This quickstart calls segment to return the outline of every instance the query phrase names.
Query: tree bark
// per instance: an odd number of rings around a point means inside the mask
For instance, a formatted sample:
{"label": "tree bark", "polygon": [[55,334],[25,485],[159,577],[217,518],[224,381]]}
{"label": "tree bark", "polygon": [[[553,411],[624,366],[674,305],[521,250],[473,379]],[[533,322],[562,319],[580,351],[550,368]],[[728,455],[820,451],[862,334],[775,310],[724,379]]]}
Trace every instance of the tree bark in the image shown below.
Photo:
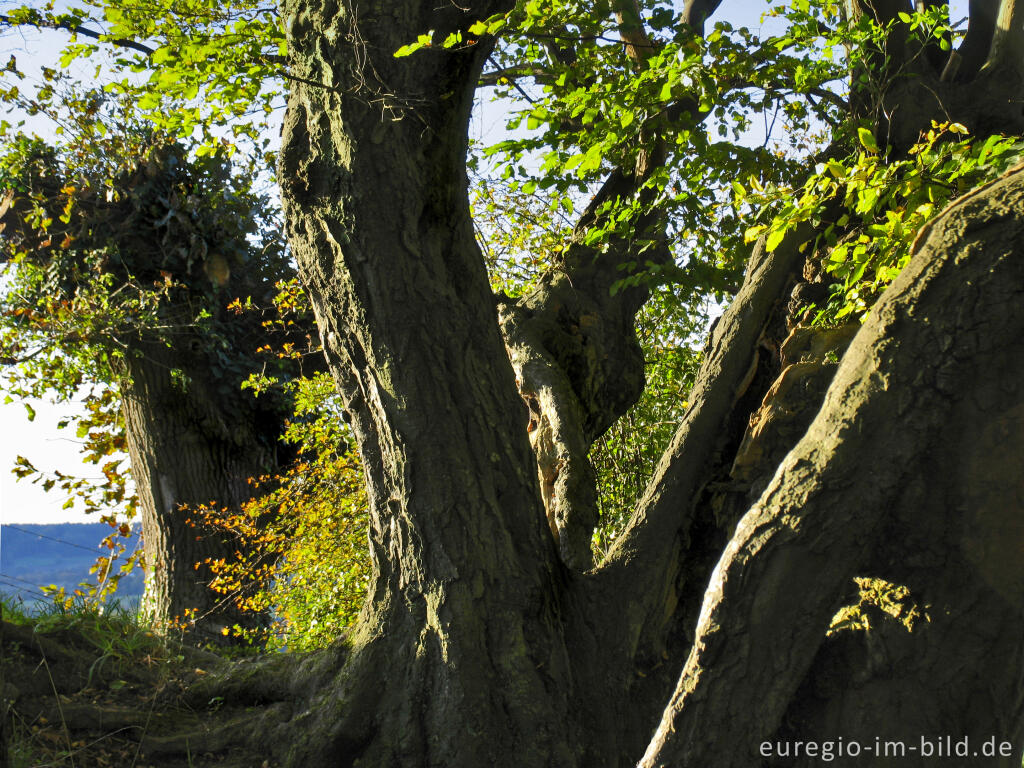
{"label": "tree bark", "polygon": [[[342,667],[333,670],[274,734],[302,733],[286,743],[288,765],[598,766],[759,764],[761,741],[782,737],[825,738],[853,706],[852,734],[863,739],[892,711],[864,714],[872,700],[903,708],[922,691],[939,704],[878,733],[913,740],[923,727],[976,738],[986,717],[1006,740],[1020,739],[1019,625],[1023,571],[1009,553],[1021,545],[1016,461],[987,461],[1000,443],[1019,459],[1021,302],[1024,172],[1019,172],[957,204],[923,235],[913,261],[848,349],[819,413],[734,530],[707,506],[709,474],[732,466],[750,416],[777,372],[758,348],[791,285],[809,232],[801,229],[772,253],[755,249],[744,287],[715,331],[690,411],[627,532],[604,565],[583,573],[557,548],[527,435],[530,417],[516,388],[517,345],[532,343],[506,330],[504,341],[468,217],[463,156],[472,89],[490,42],[458,50],[429,49],[407,60],[391,53],[431,28],[440,39],[506,7],[494,1],[431,9],[411,3],[289,1],[285,6],[294,79],[279,166],[291,245],[314,304],[333,374],[345,398],[369,480],[374,585]],[[894,650],[906,688],[886,687],[873,642],[892,638],[892,626],[868,640],[829,625],[858,575],[905,584],[933,622]],[[987,698],[980,717],[941,686]],[[578,386],[567,417],[587,423]],[[839,658],[839,677],[821,674]],[[990,683],[1001,662],[1007,679]]]}
{"label": "tree bark", "polygon": [[218,379],[204,353],[170,348],[160,342],[136,342],[131,346],[121,393],[131,467],[141,511],[146,574],[141,614],[163,632],[181,631],[189,634],[191,642],[224,644],[236,638],[231,628],[264,629],[270,617],[238,609],[233,594],[219,594],[210,588],[212,562],[237,560],[242,544],[226,531],[204,523],[202,506],[216,516],[222,509],[233,514],[258,492],[250,480],[274,474],[289,458],[277,452],[283,422],[282,415],[239,388],[239,382]]}
{"label": "tree bark", "polygon": [[[981,721],[1000,731],[1009,742],[1020,736],[1021,713],[1010,692],[1021,684],[1020,641],[1000,633],[1021,620],[1020,584],[1024,571],[1001,554],[1021,544],[1022,532],[1013,519],[1019,515],[1019,414],[1024,405],[1020,359],[1024,314],[1018,308],[1024,277],[1019,248],[1024,222],[1019,215],[1024,197],[1024,171],[1019,171],[959,201],[921,234],[915,258],[882,299],[846,355],[819,414],[806,435],[783,462],[769,487],[741,522],[714,573],[703,605],[695,646],[643,765],[749,764],[758,741],[776,728],[822,640],[848,580],[882,552],[901,565],[913,592],[930,605],[938,625],[921,633],[919,655],[905,648],[910,677],[938,696],[941,705],[892,721],[882,726],[882,714],[855,721],[853,728],[862,739],[874,724],[877,736],[913,739],[934,731],[979,739]],[[975,676],[996,650],[1007,680],[1003,695],[992,695],[992,678]],[[986,654],[969,665],[951,665],[962,649],[957,637]],[[758,718],[735,718],[738,701],[758,700]],[[892,704],[924,692],[888,684]],[[992,453],[1001,441],[1015,459],[999,461]],[[788,586],[800,588],[800,601],[780,600]],[[988,692],[981,700],[960,694],[980,686]],[[896,528],[909,536],[897,544],[886,536]],[[936,691],[956,689],[955,704]],[[826,715],[821,721],[835,728],[839,721]],[[986,470],[979,472],[980,455],[986,455]]]}
{"label": "tree bark", "polygon": [[[368,765],[501,765],[513,755],[526,764],[573,763],[561,724],[566,722],[567,657],[559,633],[557,587],[566,577],[548,529],[526,430],[528,420],[498,328],[496,307],[469,219],[465,165],[466,131],[475,80],[488,51],[486,42],[465,50],[431,50],[410,59],[393,59],[392,52],[429,28],[442,37],[504,7],[496,2],[455,6],[317,2],[285,4],[296,76],[327,87],[298,84],[291,93],[279,169],[291,244],[312,299],[328,358],[352,419],[367,477],[371,512],[370,549],[376,572],[350,659],[334,690],[302,718],[317,736],[293,745],[292,764],[343,764],[357,756]],[[387,186],[366,187],[372,177]]]}

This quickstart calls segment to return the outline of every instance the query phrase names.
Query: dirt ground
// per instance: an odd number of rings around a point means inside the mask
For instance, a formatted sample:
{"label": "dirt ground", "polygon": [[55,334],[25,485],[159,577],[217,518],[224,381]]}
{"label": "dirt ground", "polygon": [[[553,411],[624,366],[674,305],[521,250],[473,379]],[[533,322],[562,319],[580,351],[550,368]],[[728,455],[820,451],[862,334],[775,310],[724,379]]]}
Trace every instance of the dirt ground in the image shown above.
{"label": "dirt ground", "polygon": [[102,621],[101,617],[84,616],[32,623],[0,621],[0,703],[7,753],[0,747],[0,768],[26,768],[33,766],[152,768],[219,766],[226,768],[272,768],[271,763],[237,743],[243,724],[252,720],[251,708],[228,704],[222,697],[202,695],[202,679],[224,669],[228,662],[215,654],[169,643],[137,627]]}

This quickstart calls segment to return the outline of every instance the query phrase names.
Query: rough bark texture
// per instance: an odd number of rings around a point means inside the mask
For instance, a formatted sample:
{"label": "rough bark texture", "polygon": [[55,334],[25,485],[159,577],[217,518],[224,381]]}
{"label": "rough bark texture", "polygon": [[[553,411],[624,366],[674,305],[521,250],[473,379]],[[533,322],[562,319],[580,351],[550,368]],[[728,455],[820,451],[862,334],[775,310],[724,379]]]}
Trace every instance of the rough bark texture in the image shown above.
{"label": "rough bark texture", "polygon": [[[587,230],[596,224],[595,202],[581,218],[565,260],[545,276],[535,290],[515,303],[499,297],[498,312],[503,339],[516,376],[516,385],[531,414],[527,429],[537,462],[539,482],[549,525],[564,563],[575,571],[586,571],[594,564],[590,541],[597,521],[596,478],[588,456],[592,445],[643,393],[645,361],[635,331],[635,315],[648,297],[647,288],[636,286],[613,292],[613,285],[624,276],[617,266],[630,258],[630,243],[617,237],[603,253],[582,244]],[[597,199],[629,198],[643,181],[642,175],[612,174]],[[647,217],[637,224],[636,238],[658,237],[658,223]],[[669,257],[666,248],[655,248],[647,256],[663,264]]]}
{"label": "rough bark texture", "polygon": [[[280,164],[290,241],[313,300],[333,374],[345,397],[368,476],[375,582],[349,651],[302,673],[290,693],[296,712],[263,735],[289,765],[604,766],[759,765],[765,738],[841,738],[840,723],[854,737],[921,738],[921,729],[1010,740],[1020,761],[1021,619],[1019,496],[1020,359],[1024,172],[1017,172],[952,207],[922,237],[913,262],[844,353],[845,339],[792,339],[777,356],[777,330],[812,232],[801,228],[771,253],[755,248],[743,288],[714,331],[688,414],[625,534],[606,562],[590,572],[578,554],[587,483],[559,485],[559,471],[585,480],[586,466],[570,464],[633,386],[607,386],[598,330],[611,317],[625,325],[635,310],[600,305],[602,291],[564,290],[553,276],[537,306],[493,300],[469,223],[463,155],[471,92],[489,43],[394,60],[392,53],[428,28],[441,38],[505,7],[496,2],[434,8],[417,4],[291,0],[285,7],[294,78]],[[880,619],[878,634],[829,625],[859,575],[902,584],[933,621],[909,636]],[[948,86],[965,113],[1017,124],[983,87]],[[915,135],[936,104],[919,105],[894,87],[890,131]],[[926,701],[910,716],[868,711],[878,700],[898,710]],[[822,403],[831,350],[843,359]],[[550,444],[528,443],[531,418]],[[927,52],[908,60],[926,61],[936,83],[941,75]],[[991,458],[996,445],[1009,445],[1005,461]],[[877,4],[892,16],[903,4]]]}
{"label": "rough bark texture", "polygon": [[[914,259],[878,305],[848,351],[815,421],[780,466],[771,484],[741,522],[714,572],[703,604],[693,650],[642,765],[750,765],[762,740],[773,733],[791,705],[804,716],[798,727],[790,719],[782,731],[788,737],[835,739],[839,728],[866,742],[876,737],[914,744],[930,733],[969,737],[976,744],[994,735],[1015,745],[1007,766],[1021,760],[1022,715],[1017,693],[1024,682],[1019,635],[1024,571],[1007,556],[1024,542],[1020,523],[1019,421],[1024,402],[1022,387],[1024,262],[1019,255],[1024,232],[1024,170],[960,200],[926,229]],[[838,687],[819,710],[793,699],[852,575],[874,566],[896,576],[935,617],[924,631],[892,641],[893,629],[861,646],[848,642]],[[751,699],[758,701],[757,718],[736,718]],[[778,599],[792,589],[799,589],[799,599]]]}
{"label": "rough bark texture", "polygon": [[192,635],[195,642],[225,642],[223,630],[238,625],[250,629],[263,626],[269,617],[238,611],[231,595],[218,594],[207,587],[212,577],[210,561],[235,559],[240,543],[227,533],[203,524],[199,506],[235,511],[256,492],[250,480],[274,473],[288,458],[277,454],[283,416],[239,389],[239,382],[220,379],[211,371],[205,355],[189,349],[172,350],[160,343],[136,343],[127,359],[127,373],[121,392],[131,465],[141,511],[146,564],[146,583],[141,612],[159,628],[180,627]]}
{"label": "rough bark texture", "polygon": [[[345,397],[366,470],[371,508],[370,546],[376,574],[352,656],[334,689],[305,715],[316,737],[294,745],[292,764],[345,764],[358,756],[368,765],[500,765],[513,754],[527,764],[574,762],[564,737],[567,658],[555,628],[559,611],[556,590],[564,572],[548,530],[526,430],[528,420],[498,329],[496,308],[469,220],[464,159],[472,91],[487,45],[399,60],[391,58],[412,30],[436,29],[442,36],[502,8],[498,3],[472,3],[472,7],[313,2],[285,4],[297,75],[329,87],[297,86],[291,95],[280,167],[291,242],[312,298],[333,372]],[[377,179],[387,186],[369,189],[366,179]]]}
{"label": "rough bark texture", "polygon": [[[772,252],[755,247],[743,287],[712,333],[687,415],[628,528],[607,561],[590,571],[575,556],[580,504],[556,511],[576,491],[555,479],[547,499],[538,475],[561,441],[574,454],[631,395],[630,303],[604,303],[605,265],[581,258],[569,292],[553,275],[533,299],[514,304],[492,298],[469,223],[463,162],[471,91],[489,44],[395,60],[391,53],[429,28],[442,38],[506,6],[288,0],[285,10],[295,75],[280,166],[292,246],[313,299],[333,372],[346,399],[368,475],[375,579],[359,628],[324,654],[259,660],[198,679],[186,695],[196,705],[222,695],[233,707],[255,707],[248,729],[233,721],[197,737],[209,744],[245,743],[287,766],[548,766],[554,767],[812,765],[820,756],[791,757],[794,742],[916,745],[898,764],[933,765],[920,740],[945,735],[980,748],[990,738],[1011,743],[1011,757],[961,756],[956,765],[1019,765],[1024,744],[1024,587],[1021,461],[1024,444],[1024,167],[956,202],[921,233],[910,264],[850,343],[848,328],[829,336],[801,329],[779,335],[811,230],[801,227]],[[903,588],[903,607],[894,611],[851,590],[855,577]],[[968,115],[994,110],[990,92],[953,78],[948,86]],[[190,733],[151,744],[152,752],[187,755]],[[546,415],[554,414],[549,448],[529,444]],[[934,105],[925,104],[909,118],[894,130],[915,131]],[[860,5],[898,17],[902,2]],[[687,12],[700,20],[716,4],[693,2]],[[623,359],[621,372],[601,355],[614,348]],[[852,764],[886,764],[862,751]]]}
{"label": "rough bark texture", "polygon": [[[379,553],[382,579],[409,579],[369,611],[350,648],[279,664],[261,663],[195,686],[190,695],[199,703],[220,694],[232,703],[271,704],[258,715],[259,729],[240,735],[286,765],[449,765],[620,766],[633,765],[647,747],[643,765],[809,765],[821,758],[766,758],[764,744],[777,755],[797,741],[910,749],[898,762],[932,766],[936,758],[920,754],[921,740],[944,734],[980,748],[991,739],[1012,744],[1012,755],[999,763],[970,753],[959,765],[1020,764],[1024,675],[1019,629],[1024,609],[1020,478],[1024,293],[1024,168],[952,206],[924,234],[911,264],[849,346],[817,417],[741,522],[710,579],[692,642],[664,642],[655,654],[641,644],[670,636],[671,613],[690,615],[690,605],[638,581],[622,586],[622,603],[607,603],[620,568],[647,573],[621,553],[591,576],[574,577],[560,570],[553,546],[537,546],[549,564],[546,614],[524,614],[522,595],[495,605],[481,589],[466,606],[459,577],[432,585],[433,553],[392,549]],[[875,576],[906,586],[921,615],[913,630],[875,609],[870,630],[829,625],[849,596],[853,576]],[[757,335],[766,310],[755,311],[786,255],[755,259],[740,298],[716,329],[716,339]],[[460,557],[458,571],[477,562],[457,507],[440,507],[408,541],[428,540]],[[729,401],[749,378],[723,347],[710,353],[701,381],[719,380]],[[666,463],[655,497],[694,505],[694,489],[666,492],[668,478],[687,467],[677,459]],[[809,360],[835,340],[793,338],[787,352]],[[533,494],[534,532],[546,536],[541,501]],[[648,746],[653,711],[668,699],[661,726]],[[409,504],[400,509],[407,527],[429,512]],[[547,657],[529,666],[514,664],[547,642]],[[523,440],[521,474],[532,483],[532,457]],[[679,454],[703,459],[690,437],[680,439]],[[697,410],[682,432],[697,436],[703,418]],[[781,399],[791,372],[782,375],[767,405]],[[486,583],[501,588],[499,566],[494,560]],[[497,514],[504,505],[472,507],[480,516]],[[666,676],[683,666],[674,696]],[[502,556],[495,545],[480,537],[489,555]],[[680,578],[680,595],[697,588]],[[394,566],[384,558],[405,554]]]}

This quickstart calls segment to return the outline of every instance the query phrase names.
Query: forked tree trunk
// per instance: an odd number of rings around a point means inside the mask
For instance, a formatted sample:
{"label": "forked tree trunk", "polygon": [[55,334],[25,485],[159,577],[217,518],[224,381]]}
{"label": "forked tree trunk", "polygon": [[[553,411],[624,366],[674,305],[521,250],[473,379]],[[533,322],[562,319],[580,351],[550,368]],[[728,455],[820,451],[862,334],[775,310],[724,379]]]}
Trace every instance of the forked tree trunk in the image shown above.
{"label": "forked tree trunk", "polygon": [[[464,158],[471,93],[489,43],[394,60],[393,52],[430,28],[441,38],[505,7],[496,1],[443,5],[349,1],[285,3],[294,78],[279,168],[292,247],[313,301],[333,373],[347,402],[369,483],[374,584],[342,668],[337,652],[295,679],[296,714],[261,730],[288,765],[456,766],[607,766],[644,765],[759,765],[762,740],[884,737],[919,744],[922,732],[1010,741],[1020,763],[1023,575],[1020,478],[1024,311],[1024,171],[980,192],[938,219],[907,270],[850,347],[818,416],[734,531],[719,530],[706,503],[707,472],[727,460],[721,437],[756,406],[757,342],[799,263],[799,243],[790,238],[773,255],[756,250],[745,286],[717,330],[686,419],[627,532],[606,564],[581,574],[563,565],[547,522],[526,431],[529,415],[518,394],[468,215]],[[908,634],[886,625],[878,634],[826,633],[857,575],[903,584],[932,621]],[[908,764],[933,764],[917,752]]]}
{"label": "forked tree trunk", "polygon": [[[993,737],[1011,753],[994,762],[973,751],[962,764],[1018,765],[1022,757],[1024,669],[1024,568],[1015,554],[1024,545],[1021,413],[1024,409],[1024,312],[1020,300],[1024,290],[1024,168],[1012,174],[962,199],[923,230],[912,262],[883,297],[845,355],[821,409],[805,435],[782,462],[771,483],[743,519],[712,576],[701,610],[695,644],[643,765],[750,765],[763,740],[800,741],[905,744],[905,764],[932,765],[936,756],[921,754],[922,739],[968,740],[976,749]],[[912,628],[868,608],[871,631],[839,627],[826,641],[825,632],[839,608],[848,602],[851,576],[879,578],[910,589],[901,618],[920,612]],[[769,763],[811,765],[816,756]],[[736,715],[750,701],[757,701],[756,711]]]}

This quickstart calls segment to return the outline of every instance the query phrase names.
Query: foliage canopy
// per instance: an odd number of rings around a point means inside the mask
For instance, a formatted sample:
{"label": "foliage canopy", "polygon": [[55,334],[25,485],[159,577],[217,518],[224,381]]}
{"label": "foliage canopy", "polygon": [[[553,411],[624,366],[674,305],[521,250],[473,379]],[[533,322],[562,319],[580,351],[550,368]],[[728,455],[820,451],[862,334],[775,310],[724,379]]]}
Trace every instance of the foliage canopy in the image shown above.
{"label": "foliage canopy", "polygon": [[[820,233],[803,247],[822,256],[819,277],[831,291],[811,304],[818,324],[838,324],[863,315],[905,264],[916,233],[948,200],[1015,163],[1023,147],[1011,137],[968,137],[960,124],[937,124],[910,150],[880,146],[872,120],[894,75],[870,64],[894,31],[947,51],[959,36],[937,8],[880,22],[865,14],[850,19],[835,2],[794,2],[767,10],[765,33],[720,22],[705,34],[682,23],[671,3],[566,2],[526,2],[443,39],[426,30],[393,56],[441,56],[491,35],[500,38],[481,80],[507,112],[503,139],[471,150],[477,227],[496,290],[516,299],[531,292],[546,271],[560,269],[574,243],[605,253],[626,240],[632,253],[611,290],[663,287],[641,314],[640,331],[649,381],[645,398],[603,436],[591,454],[600,479],[602,521],[594,545],[603,552],[613,543],[685,408],[706,322],[738,287],[752,241],[764,235],[770,251],[803,221]],[[252,334],[243,342],[223,334],[226,310],[274,303],[265,286],[291,274],[280,240],[276,206],[261,193],[273,156],[270,132],[287,83],[285,29],[300,22],[255,2],[119,3],[90,0],[75,9],[17,7],[3,16],[5,24],[67,30],[72,40],[34,94],[24,93],[16,59],[7,67],[4,100],[30,114],[48,114],[58,123],[63,143],[55,148],[4,122],[9,148],[0,169],[8,201],[21,200],[25,246],[8,256],[17,269],[5,297],[4,355],[20,362],[10,390],[24,397],[52,387],[68,399],[90,382],[89,416],[77,425],[98,463],[122,448],[115,393],[127,336],[153,334],[165,338],[187,327],[203,337],[233,387],[245,382],[264,396],[294,396],[298,409],[285,437],[309,456],[226,525],[245,542],[237,563],[219,563],[217,589],[235,592],[243,581],[279,580],[277,596],[242,588],[247,601],[273,601],[294,623],[325,628],[280,640],[290,648],[326,640],[331,623],[349,624],[356,616],[361,586],[332,592],[328,564],[342,562],[351,584],[363,585],[366,564],[355,556],[365,515],[349,439],[333,421],[337,410],[322,376],[292,379],[265,369],[291,356],[294,341],[274,348]],[[96,215],[99,190],[114,204],[127,199],[171,240],[194,245],[165,251],[152,264],[109,267],[125,244],[96,236],[110,221]],[[130,501],[123,467],[108,459],[98,488],[62,477],[40,480],[91,495],[93,507]],[[110,79],[103,92],[78,91],[59,70],[77,60],[97,62]],[[601,194],[608,175],[633,167],[637,185],[625,194]],[[252,278],[225,294],[216,276],[220,262]],[[382,110],[399,120],[417,108],[381,93]],[[851,121],[850,71],[866,73],[855,98],[868,102]],[[137,158],[168,173],[147,178]],[[570,223],[594,194],[576,229]],[[316,605],[304,601],[314,593],[329,596]],[[335,89],[330,72],[316,86]]]}

